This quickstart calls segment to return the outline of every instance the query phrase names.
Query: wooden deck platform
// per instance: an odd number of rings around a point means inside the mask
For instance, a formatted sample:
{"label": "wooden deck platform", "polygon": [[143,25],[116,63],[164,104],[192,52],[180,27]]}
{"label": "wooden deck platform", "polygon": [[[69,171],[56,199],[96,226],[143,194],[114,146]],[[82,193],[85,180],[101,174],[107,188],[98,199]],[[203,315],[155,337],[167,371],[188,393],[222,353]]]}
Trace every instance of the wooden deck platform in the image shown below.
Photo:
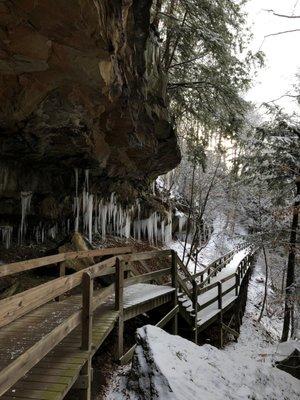
{"label": "wooden deck platform", "polygon": [[[55,400],[62,399],[79,377],[82,366],[88,361],[89,353],[80,349],[81,343],[81,326],[79,326],[59,344],[41,361],[27,374],[10,389],[1,399],[26,399]],[[111,306],[103,305],[94,313],[92,336],[93,345],[92,349],[93,355],[114,327],[118,317],[118,311],[114,311]],[[68,301],[59,303],[59,305],[67,305]]]}
{"label": "wooden deck platform", "polygon": [[[88,361],[89,353],[80,349],[81,343],[81,326],[79,326],[53,349],[28,373],[0,398],[4,399],[26,399],[55,400],[62,399],[78,379],[83,366]],[[53,301],[18,319],[0,330],[0,371],[55,328],[81,307],[81,296],[73,296],[61,302]],[[171,300],[175,289],[169,286],[161,286],[141,283],[124,288],[124,320],[129,319],[167,302]],[[94,312],[92,334],[92,355],[94,354],[115,326],[120,312],[114,310],[115,300],[113,294],[107,301]],[[102,291],[95,291],[95,299]]]}

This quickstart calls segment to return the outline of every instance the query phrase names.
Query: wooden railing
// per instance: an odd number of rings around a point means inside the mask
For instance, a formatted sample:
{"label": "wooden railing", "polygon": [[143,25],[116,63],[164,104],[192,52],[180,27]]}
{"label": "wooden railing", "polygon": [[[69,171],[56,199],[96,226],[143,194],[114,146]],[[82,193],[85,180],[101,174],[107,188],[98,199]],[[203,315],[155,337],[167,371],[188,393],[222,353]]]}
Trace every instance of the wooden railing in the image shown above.
{"label": "wooden railing", "polygon": [[78,251],[62,253],[40,258],[39,258],[1,265],[0,268],[0,278],[22,272],[42,267],[60,263],[64,261],[71,260],[75,260],[92,257],[99,257],[129,253],[132,251],[130,247],[120,247],[116,248],[112,248],[98,249],[83,251]]}
{"label": "wooden railing", "polygon": [[[0,326],[6,325],[12,322],[18,318],[34,310],[38,307],[47,303],[56,297],[82,284],[83,285],[82,296],[83,296],[82,309],[75,312],[59,325],[1,371],[0,376],[0,396],[22,377],[63,339],[68,335],[83,321],[82,342],[83,350],[89,346],[91,310],[95,310],[105,299],[113,293],[114,289],[114,283],[106,288],[96,297],[92,298],[92,281],[95,277],[103,275],[104,271],[115,265],[116,257],[112,257],[104,261],[86,269],[69,276],[58,278],[46,283],[0,301]],[[87,318],[89,321],[87,325]]]}
{"label": "wooden railing", "polygon": [[[210,299],[206,302],[198,305],[198,311],[203,310],[211,305],[216,302],[218,302],[218,306],[221,311],[223,307],[223,300],[226,295],[232,291],[236,291],[233,297],[238,297],[240,287],[243,279],[248,269],[251,265],[251,261],[254,254],[250,253],[249,252],[239,264],[237,268],[236,272],[229,275],[219,281],[213,283],[207,286],[203,287],[199,285],[197,287],[197,297],[218,287],[218,294],[214,297]],[[233,280],[234,278],[234,284],[225,290],[223,290],[223,284],[228,281]]]}
{"label": "wooden railing", "polygon": [[[82,302],[81,309],[76,311],[49,333],[0,371],[0,397],[21,378],[62,340],[82,323],[82,349],[89,354],[88,360],[84,367],[86,375],[90,376],[91,370],[91,345],[93,313],[110,296],[115,294],[115,309],[118,313],[118,331],[117,358],[124,362],[133,354],[132,349],[124,355],[123,347],[124,313],[124,304],[123,299],[125,287],[138,283],[155,281],[165,276],[174,289],[174,303],[171,310],[156,326],[163,326],[173,319],[173,332],[177,333],[177,316],[179,308],[177,304],[177,290],[183,292],[191,301],[194,311],[194,323],[195,341],[197,340],[198,320],[198,312],[206,308],[214,302],[218,301],[218,308],[222,310],[224,296],[231,291],[235,290],[235,296],[238,295],[241,282],[250,264],[250,253],[241,261],[236,273],[231,275],[220,281],[204,287],[196,281],[195,276],[191,275],[179,258],[174,250],[155,251],[132,254],[123,254],[130,252],[127,248],[93,250],[75,255],[74,253],[67,253],[8,265],[0,266],[1,276],[5,276],[22,271],[21,265],[27,270],[59,262],[63,260],[102,255],[108,255],[110,251],[118,254],[85,269],[68,276],[63,276],[0,301],[0,327],[7,325],[54,299],[81,285],[82,289]],[[131,264],[136,261],[154,259],[166,258],[170,266],[153,272],[132,276],[136,271]],[[97,293],[93,293],[94,279],[109,275],[115,275],[114,282]],[[199,304],[198,296],[203,293],[212,290],[218,286],[218,295],[203,304]],[[224,291],[222,284],[235,277],[234,285]],[[226,255],[222,262],[228,260],[230,256]]]}
{"label": "wooden railing", "polygon": [[[193,279],[194,278],[198,280],[200,279],[202,286],[207,283],[210,283],[211,278],[217,274],[219,272],[232,260],[234,256],[237,252],[242,250],[249,246],[246,244],[244,244],[239,246],[233,250],[227,253],[211,263],[201,271],[193,275]],[[207,275],[206,279],[204,276]]]}
{"label": "wooden railing", "polygon": [[[82,323],[82,349],[90,353],[91,349],[92,321],[94,312],[110,295],[115,294],[115,310],[119,311],[118,328],[118,359],[123,355],[123,331],[124,327],[123,310],[123,297],[124,287],[137,283],[150,281],[165,275],[171,275],[171,281],[176,283],[176,271],[174,266],[142,275],[125,278],[125,274],[133,271],[128,262],[143,259],[158,258],[172,255],[170,251],[154,252],[120,255],[129,251],[129,248],[119,248],[115,249],[99,249],[77,254],[68,253],[1,266],[2,277],[22,271],[21,267],[27,270],[59,262],[63,260],[119,253],[119,257],[114,256],[87,268],[67,276],[63,276],[4,299],[0,301],[0,327],[7,325],[54,299],[81,285],[82,289],[82,307],[67,318],[49,333],[0,371],[0,396],[2,395],[55,347],[60,342]],[[93,282],[95,278],[101,277],[115,274],[115,282],[102,290],[97,295],[93,294]],[[90,359],[85,365],[85,374],[90,375]]]}

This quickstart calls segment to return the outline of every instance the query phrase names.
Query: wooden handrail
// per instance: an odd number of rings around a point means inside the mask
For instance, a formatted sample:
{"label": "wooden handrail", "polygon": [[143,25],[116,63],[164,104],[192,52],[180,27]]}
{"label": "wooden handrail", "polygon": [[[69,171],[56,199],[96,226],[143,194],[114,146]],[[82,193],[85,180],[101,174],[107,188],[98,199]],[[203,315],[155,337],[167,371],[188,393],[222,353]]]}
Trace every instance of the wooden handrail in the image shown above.
{"label": "wooden handrail", "polygon": [[5,325],[24,315],[40,306],[57,297],[80,285],[82,280],[82,277],[85,272],[91,272],[94,277],[105,268],[112,267],[115,263],[116,257],[112,257],[92,266],[77,272],[69,276],[61,277],[45,283],[38,286],[4,299],[0,301],[0,327]]}
{"label": "wooden handrail", "polygon": [[153,251],[145,252],[122,255],[119,256],[120,261],[129,262],[146,260],[156,258],[160,258],[171,255],[171,250],[155,250]]}
{"label": "wooden handrail", "polygon": [[189,280],[192,284],[194,279],[192,274],[189,272],[187,268],[179,257],[177,253],[176,254],[176,258],[177,266],[179,266],[185,274],[186,276],[185,282],[187,280]]}
{"label": "wooden handrail", "polygon": [[34,269],[59,263],[68,260],[80,259],[90,257],[94,257],[112,255],[116,255],[128,253],[132,251],[130,247],[116,247],[118,248],[113,248],[97,249],[84,251],[70,252],[62,253],[44,257],[7,264],[5,264],[0,266],[0,277],[3,277],[22,272]]}
{"label": "wooden handrail", "polygon": [[[242,250],[247,247],[248,247],[248,244],[244,244],[244,245],[238,247],[238,248],[231,251],[222,256],[205,267],[205,269],[197,273],[192,275],[194,279],[202,276],[210,269],[214,268],[216,264],[218,267],[218,269],[222,266],[226,265],[227,264],[229,259],[233,257],[237,252]],[[223,260],[222,264],[218,266],[219,260]],[[215,271],[211,272],[214,273]]]}

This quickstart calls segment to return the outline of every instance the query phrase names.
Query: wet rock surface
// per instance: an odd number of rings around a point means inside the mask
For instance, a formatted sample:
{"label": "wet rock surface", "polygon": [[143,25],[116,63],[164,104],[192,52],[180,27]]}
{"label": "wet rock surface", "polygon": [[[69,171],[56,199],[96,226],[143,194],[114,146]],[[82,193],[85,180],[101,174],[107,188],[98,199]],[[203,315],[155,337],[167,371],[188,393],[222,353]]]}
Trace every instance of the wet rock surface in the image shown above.
{"label": "wet rock surface", "polygon": [[157,38],[150,28],[150,0],[118,0],[50,1],[21,0],[17,2],[5,1],[0,2],[0,155],[0,224],[13,224],[21,219],[20,192],[33,192],[31,208],[37,221],[41,218],[56,220],[70,214],[75,188],[74,168],[90,169],[90,192],[107,194],[117,186],[132,187],[131,192],[140,188],[159,174],[166,172],[178,164],[180,157],[175,134],[169,119],[165,96],[166,79],[160,69]]}

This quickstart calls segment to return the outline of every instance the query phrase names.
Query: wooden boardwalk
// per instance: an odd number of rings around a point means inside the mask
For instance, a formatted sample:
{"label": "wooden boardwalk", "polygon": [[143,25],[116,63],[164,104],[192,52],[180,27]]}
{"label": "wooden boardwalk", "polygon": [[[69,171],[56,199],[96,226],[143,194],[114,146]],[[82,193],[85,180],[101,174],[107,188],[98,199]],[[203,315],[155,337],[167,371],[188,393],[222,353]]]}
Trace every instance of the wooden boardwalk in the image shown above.
{"label": "wooden boardwalk", "polygon": [[[92,374],[91,361],[92,357],[113,329],[117,329],[117,337],[115,358],[123,362],[129,361],[133,353],[133,348],[124,355],[123,348],[123,334],[125,321],[165,304],[169,304],[169,311],[157,325],[162,327],[171,321],[173,333],[177,333],[177,316],[179,311],[190,326],[196,342],[198,333],[224,311],[234,303],[239,294],[239,287],[250,266],[250,253],[245,253],[245,257],[240,262],[235,273],[223,278],[224,282],[216,281],[216,274],[232,261],[234,253],[225,256],[208,267],[202,274],[190,275],[174,251],[166,250],[131,254],[129,248],[117,248],[113,249],[100,249],[77,253],[66,253],[44,258],[1,266],[0,277],[43,266],[59,263],[69,258],[100,256],[110,256],[109,258],[81,271],[65,276],[64,268],[60,267],[60,277],[34,288],[0,301],[0,397],[4,399],[38,399],[42,400],[63,399],[71,387],[81,389],[82,397],[90,400]],[[164,269],[138,274],[135,266],[135,262],[143,262],[152,258],[164,259]],[[103,277],[110,277],[111,284],[98,290],[94,290],[94,280]],[[76,287],[81,287],[81,294],[62,297]]]}

